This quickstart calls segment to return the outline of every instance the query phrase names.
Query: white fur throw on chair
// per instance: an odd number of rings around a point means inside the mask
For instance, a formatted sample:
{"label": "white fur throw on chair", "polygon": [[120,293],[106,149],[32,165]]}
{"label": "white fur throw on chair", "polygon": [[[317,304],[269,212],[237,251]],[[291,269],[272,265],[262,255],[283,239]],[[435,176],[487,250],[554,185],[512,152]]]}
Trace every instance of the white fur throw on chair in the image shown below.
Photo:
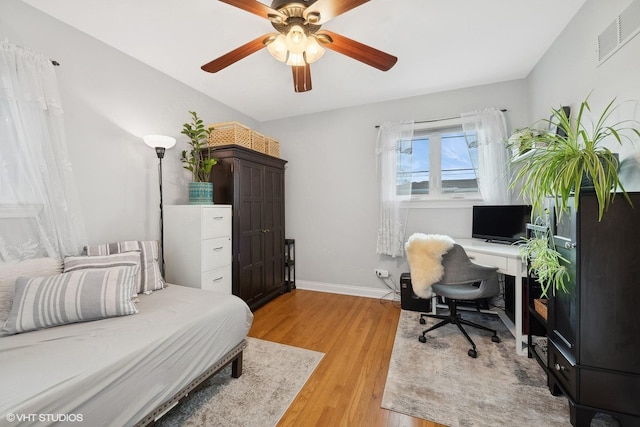
{"label": "white fur throw on chair", "polygon": [[455,242],[451,237],[444,235],[418,233],[414,233],[409,238],[405,245],[406,252],[411,274],[411,281],[414,293],[421,298],[430,298],[434,295],[430,287],[439,281],[445,272],[441,262],[443,255],[449,251],[453,246]]}

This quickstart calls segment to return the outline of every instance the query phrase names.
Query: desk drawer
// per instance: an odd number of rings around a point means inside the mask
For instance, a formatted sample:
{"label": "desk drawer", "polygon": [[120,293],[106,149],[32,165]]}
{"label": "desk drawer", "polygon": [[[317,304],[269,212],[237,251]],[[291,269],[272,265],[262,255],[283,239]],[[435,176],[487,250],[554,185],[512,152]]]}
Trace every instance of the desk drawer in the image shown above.
{"label": "desk drawer", "polygon": [[204,239],[226,236],[229,236],[231,231],[231,209],[219,207],[208,207],[202,209],[202,237]]}
{"label": "desk drawer", "polygon": [[489,266],[493,266],[498,268],[502,272],[506,272],[507,270],[508,259],[505,257],[490,255],[482,253],[468,251],[467,253],[469,257],[474,263]]}
{"label": "desk drawer", "polygon": [[202,250],[201,254],[202,260],[201,267],[201,271],[208,271],[231,263],[231,239],[228,237],[224,237],[220,238],[202,240]]}

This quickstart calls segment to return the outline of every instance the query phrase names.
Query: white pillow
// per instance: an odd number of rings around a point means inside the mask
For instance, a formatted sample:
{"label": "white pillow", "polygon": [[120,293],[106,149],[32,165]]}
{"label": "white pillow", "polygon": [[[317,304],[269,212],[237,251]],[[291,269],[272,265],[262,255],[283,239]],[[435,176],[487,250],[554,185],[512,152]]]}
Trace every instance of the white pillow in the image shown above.
{"label": "white pillow", "polygon": [[60,260],[52,258],[39,258],[35,259],[30,259],[17,262],[1,263],[0,266],[0,328],[8,317],[11,310],[14,293],[15,282],[18,277],[35,277],[52,275],[61,273],[62,269],[62,265]]}
{"label": "white pillow", "polygon": [[137,313],[137,309],[131,297],[135,284],[135,278],[139,267],[120,267],[82,270],[50,276],[27,278],[21,277],[16,280],[14,302],[8,318],[4,326],[0,331],[0,336],[9,335],[72,323],[96,320],[111,317],[128,315]]}

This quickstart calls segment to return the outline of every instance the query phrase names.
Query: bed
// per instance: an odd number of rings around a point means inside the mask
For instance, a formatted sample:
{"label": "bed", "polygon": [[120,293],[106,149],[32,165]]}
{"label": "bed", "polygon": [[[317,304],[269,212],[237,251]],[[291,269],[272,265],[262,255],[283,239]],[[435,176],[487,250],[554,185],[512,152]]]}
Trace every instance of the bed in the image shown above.
{"label": "bed", "polygon": [[175,285],[169,285],[148,295],[140,295],[137,314],[54,327],[0,338],[0,425],[45,425],[60,421],[81,421],[85,425],[115,425],[120,426],[143,425],[151,423],[209,376],[231,363],[233,376],[240,376],[242,367],[242,351],[253,316],[247,305],[238,297]]}

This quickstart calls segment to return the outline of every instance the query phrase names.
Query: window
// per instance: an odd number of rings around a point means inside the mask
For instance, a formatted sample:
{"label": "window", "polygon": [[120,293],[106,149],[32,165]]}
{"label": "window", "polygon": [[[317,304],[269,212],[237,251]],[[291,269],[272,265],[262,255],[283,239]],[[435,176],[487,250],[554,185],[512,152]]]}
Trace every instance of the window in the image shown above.
{"label": "window", "polygon": [[411,195],[413,200],[418,200],[479,197],[476,171],[477,159],[477,146],[474,135],[470,135],[472,139],[468,141],[464,134],[460,124],[440,122],[440,127],[435,127],[433,122],[415,129],[413,139],[400,140],[397,144],[397,195]]}

